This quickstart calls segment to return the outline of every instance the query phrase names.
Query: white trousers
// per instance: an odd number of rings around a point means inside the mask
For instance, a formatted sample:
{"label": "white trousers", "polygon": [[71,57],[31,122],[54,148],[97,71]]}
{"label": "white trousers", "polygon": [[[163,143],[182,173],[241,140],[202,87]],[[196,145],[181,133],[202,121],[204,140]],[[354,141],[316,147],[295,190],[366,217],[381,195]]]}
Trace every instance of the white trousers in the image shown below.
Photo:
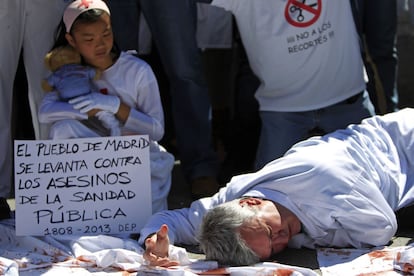
{"label": "white trousers", "polygon": [[1,36],[0,43],[0,197],[9,197],[12,180],[12,129],[11,120],[12,114],[13,84],[21,50],[24,50],[23,55],[28,83],[28,89],[30,106],[36,138],[46,138],[48,133],[47,126],[40,127],[37,117],[38,106],[43,98],[43,92],[41,88],[41,79],[45,77],[46,71],[43,61],[45,54],[49,51],[52,46],[54,38],[54,33],[62,17],[64,9],[70,1],[66,0],[0,0],[0,32]]}

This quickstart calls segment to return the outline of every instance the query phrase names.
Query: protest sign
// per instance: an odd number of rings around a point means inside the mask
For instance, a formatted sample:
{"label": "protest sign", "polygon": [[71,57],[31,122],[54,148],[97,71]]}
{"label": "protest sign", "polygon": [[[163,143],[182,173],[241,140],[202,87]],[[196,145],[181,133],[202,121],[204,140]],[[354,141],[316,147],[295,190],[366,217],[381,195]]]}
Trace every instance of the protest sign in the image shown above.
{"label": "protest sign", "polygon": [[152,213],[149,147],[148,135],[138,136],[105,137],[58,140],[32,140],[28,141],[16,140],[14,144],[15,172],[16,235],[49,235],[53,236],[115,234],[122,233],[137,233]]}

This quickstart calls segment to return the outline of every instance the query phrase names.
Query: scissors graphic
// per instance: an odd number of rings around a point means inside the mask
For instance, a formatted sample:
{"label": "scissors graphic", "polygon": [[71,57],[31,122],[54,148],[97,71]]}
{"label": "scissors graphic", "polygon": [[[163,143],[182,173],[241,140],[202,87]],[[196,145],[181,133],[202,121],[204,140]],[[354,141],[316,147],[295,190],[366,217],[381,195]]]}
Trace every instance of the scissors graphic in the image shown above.
{"label": "scissors graphic", "polygon": [[[294,12],[299,11],[299,13],[296,19],[297,19],[298,22],[302,22],[304,21],[303,10],[300,8],[296,6],[291,6],[290,8],[290,12],[292,13],[296,13]],[[307,0],[303,0],[303,4],[305,1]]]}
{"label": "scissors graphic", "polygon": [[302,27],[308,26],[316,21],[320,14],[322,1],[320,0],[306,1],[308,0],[289,0],[288,4],[285,10],[285,15],[289,23],[295,26]]}
{"label": "scissors graphic", "polygon": [[[297,11],[299,11],[299,13],[296,19],[297,19],[298,22],[302,22],[304,21],[303,10],[301,7],[294,5],[293,4],[290,8],[290,12],[293,13]],[[312,8],[318,5],[317,3],[312,3],[314,4],[308,4],[307,6],[311,8]],[[299,2],[303,5],[307,4],[306,3],[306,0],[300,0],[302,1],[297,1],[295,2]]]}

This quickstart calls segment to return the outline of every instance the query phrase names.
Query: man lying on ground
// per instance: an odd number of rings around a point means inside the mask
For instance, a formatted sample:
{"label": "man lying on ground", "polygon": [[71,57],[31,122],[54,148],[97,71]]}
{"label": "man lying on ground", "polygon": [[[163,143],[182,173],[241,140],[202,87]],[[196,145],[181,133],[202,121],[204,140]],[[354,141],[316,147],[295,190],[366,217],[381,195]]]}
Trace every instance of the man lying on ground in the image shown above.
{"label": "man lying on ground", "polygon": [[208,259],[215,260],[224,265],[248,265],[264,260],[288,247],[349,247],[362,248],[387,244],[396,232],[397,224],[395,212],[414,203],[414,109],[407,108],[397,112],[365,119],[361,124],[353,125],[324,136],[311,138],[295,145],[282,157],[271,162],[258,172],[234,177],[229,184],[213,196],[194,201],[189,208],[163,211],[152,216],[140,234],[140,242],[146,245],[145,257],[151,264],[166,266],[177,263],[169,255],[169,243],[192,244],[199,244]]}

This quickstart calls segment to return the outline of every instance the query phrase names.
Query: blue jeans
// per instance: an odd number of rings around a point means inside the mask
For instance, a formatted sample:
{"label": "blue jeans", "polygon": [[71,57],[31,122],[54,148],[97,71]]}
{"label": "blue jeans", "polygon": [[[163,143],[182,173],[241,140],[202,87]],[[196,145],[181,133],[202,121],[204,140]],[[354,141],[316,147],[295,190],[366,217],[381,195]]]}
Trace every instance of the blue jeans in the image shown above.
{"label": "blue jeans", "polygon": [[397,51],[396,47],[397,27],[397,5],[396,0],[350,0],[353,7],[354,18],[361,41],[365,41],[366,48],[362,45],[363,56],[366,56],[365,49],[367,49],[378,74],[377,77],[383,87],[384,95],[379,95],[374,72],[374,67],[370,64],[366,62],[366,67],[369,78],[367,86],[372,101],[376,109],[377,113],[392,112],[398,110],[397,74]]}
{"label": "blue jeans", "polygon": [[141,9],[149,26],[163,66],[169,81],[171,98],[171,108],[180,158],[184,173],[188,180],[203,176],[217,176],[218,160],[212,144],[211,129],[211,106],[206,81],[204,77],[201,52],[196,43],[196,25],[197,13],[195,0],[140,0]]}
{"label": "blue jeans", "polygon": [[296,143],[312,136],[331,132],[345,127],[352,123],[358,123],[363,119],[375,115],[374,108],[369,98],[368,92],[365,91],[357,96],[353,97],[334,105],[321,109],[303,112],[275,112],[261,111],[260,114],[262,122],[262,126],[256,160],[255,168],[260,169],[269,162],[281,156]]}

